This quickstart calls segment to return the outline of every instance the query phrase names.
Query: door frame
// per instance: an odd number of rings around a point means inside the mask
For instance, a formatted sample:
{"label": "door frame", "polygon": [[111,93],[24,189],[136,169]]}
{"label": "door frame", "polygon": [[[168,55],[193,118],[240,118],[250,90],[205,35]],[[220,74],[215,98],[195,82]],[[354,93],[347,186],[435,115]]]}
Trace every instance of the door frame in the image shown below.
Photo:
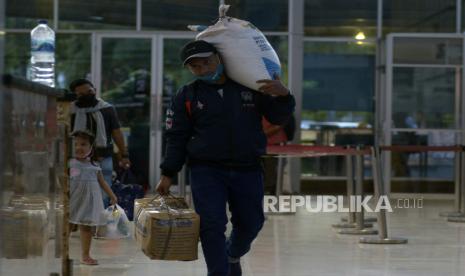
{"label": "door frame", "polygon": [[[384,89],[377,100],[382,103],[377,106],[381,108],[377,110],[379,121],[380,131],[376,131],[377,135],[376,140],[383,145],[392,145],[392,134],[397,131],[406,131],[420,133],[440,132],[448,130],[457,133],[456,140],[456,144],[465,144],[465,135],[463,135],[465,128],[465,96],[464,92],[465,76],[464,68],[465,60],[465,36],[462,34],[414,33],[391,33],[386,36],[385,53],[386,68],[384,80]],[[432,128],[414,129],[401,129],[392,127],[392,108],[393,86],[393,69],[397,66],[394,62],[394,44],[396,38],[424,38],[462,39],[462,64],[458,65],[416,64],[402,64],[402,67],[409,67],[416,68],[420,67],[435,68],[453,68],[460,71],[461,68],[461,73],[456,73],[455,90],[455,103],[454,108],[455,126],[451,129],[436,129]],[[382,156],[385,188],[385,192],[391,193],[391,152],[385,151]]]}
{"label": "door frame", "polygon": [[130,38],[137,39],[151,39],[151,63],[150,70],[151,74],[150,93],[150,124],[149,165],[149,179],[150,191],[154,192],[157,183],[161,176],[161,172],[159,168],[162,157],[161,155],[162,145],[163,120],[162,107],[164,64],[163,62],[164,56],[164,39],[193,39],[196,33],[188,31],[140,31],[136,32],[132,31],[100,31],[92,33],[91,68],[91,80],[94,84],[99,96],[101,92],[102,49],[102,40],[106,38],[117,38],[126,39]]}

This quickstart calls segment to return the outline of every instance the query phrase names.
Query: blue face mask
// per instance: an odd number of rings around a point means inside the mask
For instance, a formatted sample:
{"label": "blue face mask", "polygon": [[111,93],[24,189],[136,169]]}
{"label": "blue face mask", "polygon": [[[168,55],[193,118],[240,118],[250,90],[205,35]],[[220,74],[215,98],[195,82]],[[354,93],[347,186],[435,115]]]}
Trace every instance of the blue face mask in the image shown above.
{"label": "blue face mask", "polygon": [[198,76],[197,79],[210,83],[214,83],[218,81],[221,77],[223,73],[224,69],[224,68],[223,64],[218,64],[217,68],[216,68],[215,72],[206,75],[200,76]]}

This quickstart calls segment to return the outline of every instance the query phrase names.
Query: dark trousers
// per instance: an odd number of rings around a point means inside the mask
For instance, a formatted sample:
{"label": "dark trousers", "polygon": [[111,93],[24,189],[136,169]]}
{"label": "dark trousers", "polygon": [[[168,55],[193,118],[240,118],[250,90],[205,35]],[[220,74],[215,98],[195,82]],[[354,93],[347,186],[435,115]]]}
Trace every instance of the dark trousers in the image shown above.
{"label": "dark trousers", "polygon": [[275,195],[276,193],[276,187],[278,179],[278,158],[272,157],[264,157],[262,162],[264,171],[264,191],[266,195]]}
{"label": "dark trousers", "polygon": [[[217,168],[200,165],[190,167],[190,180],[195,209],[200,217],[200,238],[209,276],[226,276],[229,272],[228,257],[239,258],[246,254],[250,249],[251,244],[258,234],[264,223],[263,204],[263,176],[261,170],[247,172]],[[226,239],[225,234],[227,222],[226,203],[228,203],[233,227],[230,237]]]}

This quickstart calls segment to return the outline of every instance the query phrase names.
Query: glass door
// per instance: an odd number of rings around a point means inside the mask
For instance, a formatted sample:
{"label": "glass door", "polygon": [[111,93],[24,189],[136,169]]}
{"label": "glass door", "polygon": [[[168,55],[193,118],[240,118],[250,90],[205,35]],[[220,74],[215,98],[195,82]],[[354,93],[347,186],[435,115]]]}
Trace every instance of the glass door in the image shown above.
{"label": "glass door", "polygon": [[[164,135],[166,128],[164,123],[166,118],[166,112],[170,105],[173,97],[182,86],[193,80],[193,76],[187,69],[183,68],[179,55],[181,48],[187,43],[194,38],[194,33],[189,33],[185,35],[174,34],[172,35],[164,35],[160,37],[162,41],[160,45],[162,58],[162,69],[160,73],[162,77],[162,88],[161,123],[161,132],[163,138],[161,148],[164,157],[166,146],[166,140]],[[173,191],[181,195],[185,195],[188,182],[188,173],[187,169],[183,169],[173,180],[173,184],[172,191]]]}
{"label": "glass door", "polygon": [[158,162],[156,156],[161,154],[157,150],[157,132],[158,126],[157,113],[159,101],[156,101],[156,42],[155,35],[144,35],[105,33],[99,33],[94,36],[95,50],[93,60],[93,79],[99,96],[106,101],[114,105],[120,122],[132,165],[131,170],[134,174],[138,183],[149,189],[153,189],[158,170]]}
{"label": "glass door", "polygon": [[[386,92],[380,99],[383,104],[381,117],[382,135],[380,139],[380,144],[387,145],[413,145],[436,146],[449,146],[463,143],[463,94],[462,89],[463,69],[463,38],[459,35],[435,34],[391,34],[387,37],[386,72]],[[385,183],[389,184],[392,178],[403,182],[423,180],[424,181],[438,180],[452,181],[454,173],[454,152],[407,153],[387,152],[384,156],[385,172]]]}

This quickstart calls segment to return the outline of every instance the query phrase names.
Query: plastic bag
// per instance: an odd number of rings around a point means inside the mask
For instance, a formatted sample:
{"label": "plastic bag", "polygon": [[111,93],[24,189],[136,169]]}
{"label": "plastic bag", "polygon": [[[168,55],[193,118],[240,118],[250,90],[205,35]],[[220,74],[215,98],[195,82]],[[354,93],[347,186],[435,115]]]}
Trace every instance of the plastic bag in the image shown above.
{"label": "plastic bag", "polygon": [[257,84],[256,81],[262,79],[275,79],[276,75],[281,76],[281,67],[279,59],[275,51],[262,32],[249,22],[242,20],[225,16],[230,5],[221,5],[219,9],[220,16],[218,22],[202,31],[205,27],[196,25],[189,25],[188,28],[194,31],[201,31],[196,37],[197,40],[204,40],[214,45],[220,54],[223,60],[227,75],[235,81],[249,88],[256,90],[263,84]]}
{"label": "plastic bag", "polygon": [[120,206],[116,204],[108,207],[104,212],[104,217],[106,221],[106,225],[97,227],[96,238],[107,239],[120,239],[129,237],[130,233],[130,223],[124,211]]}

